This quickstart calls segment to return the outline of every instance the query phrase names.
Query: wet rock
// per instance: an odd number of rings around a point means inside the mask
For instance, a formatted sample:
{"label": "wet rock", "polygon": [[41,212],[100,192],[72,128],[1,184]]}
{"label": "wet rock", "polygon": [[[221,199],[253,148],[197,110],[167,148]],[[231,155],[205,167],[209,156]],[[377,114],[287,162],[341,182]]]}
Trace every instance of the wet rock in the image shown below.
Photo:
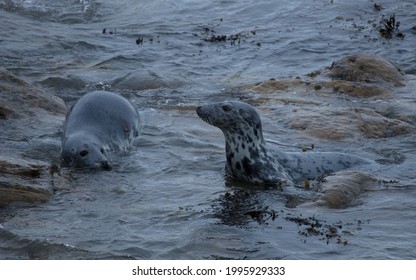
{"label": "wet rock", "polygon": [[368,83],[364,82],[356,82],[344,80],[328,80],[328,78],[324,76],[319,76],[310,80],[309,78],[304,80],[300,79],[286,80],[268,80],[253,86],[254,85],[243,86],[241,90],[247,91],[251,91],[268,94],[280,91],[287,91],[289,90],[314,92],[328,94],[345,94],[357,97],[370,97],[391,93],[390,86],[383,87],[379,84]]}
{"label": "wet rock", "polygon": [[285,91],[290,90],[307,88],[310,84],[305,81],[300,79],[295,79],[279,80],[271,79],[254,85],[250,85],[244,86],[241,89],[244,91],[251,91],[258,92],[264,94],[270,94],[275,93],[279,91]]}
{"label": "wet rock", "polygon": [[43,162],[34,160],[29,160],[19,159],[7,157],[0,155],[0,174],[6,174],[19,175],[31,178],[39,178],[42,172],[42,169],[47,168]]}
{"label": "wet rock", "polygon": [[336,86],[336,81],[344,81],[338,86],[341,87],[348,88],[348,86],[352,87],[358,90],[362,85],[363,89],[363,95],[366,96],[365,91],[372,87],[369,85],[380,86],[387,88],[391,86],[399,87],[405,85],[403,73],[398,68],[388,61],[375,55],[367,54],[356,54],[354,55],[347,56],[337,61],[333,62],[331,66],[324,73],[324,75],[332,79],[332,85]]}
{"label": "wet rock", "polygon": [[32,203],[47,200],[51,194],[49,187],[48,181],[45,177],[48,166],[44,162],[36,160],[27,160],[15,158],[0,156],[0,207],[3,207],[13,202],[25,202]]}
{"label": "wet rock", "polygon": [[354,54],[333,62],[331,66],[322,70],[318,70],[308,74],[306,78],[302,79],[283,80],[279,81],[273,79],[254,85],[250,85],[242,87],[243,90],[265,93],[269,93],[291,89],[302,89],[308,91],[331,94],[336,93],[342,93],[359,97],[365,97],[376,96],[389,93],[396,87],[400,87],[405,85],[404,75],[401,70],[388,61],[378,56],[370,54]]}
{"label": "wet rock", "polygon": [[75,90],[80,90],[85,88],[86,86],[85,82],[81,79],[80,78],[75,76],[70,75],[67,77],[50,77],[38,83],[42,86],[47,88],[51,88],[55,90],[66,90],[70,89]]}
{"label": "wet rock", "polygon": [[33,203],[46,201],[50,198],[51,194],[49,191],[45,190],[39,189],[35,186],[29,186],[22,184],[17,183],[13,184],[6,183],[2,183],[0,186],[0,207],[4,207],[12,203],[20,202],[29,203]]}
{"label": "wet rock", "polygon": [[313,207],[318,206],[322,207],[335,208],[339,209],[348,207],[367,190],[378,184],[379,180],[365,173],[352,171],[343,171],[345,172],[340,172],[327,176],[319,183],[318,187],[319,191],[314,202],[302,204],[300,207]]}
{"label": "wet rock", "polygon": [[342,80],[354,82],[377,83],[387,83],[396,86],[404,86],[404,77],[402,71],[388,61],[378,56],[369,54],[357,54],[348,56],[336,61],[330,66],[325,74],[334,80]]}
{"label": "wet rock", "polygon": [[[287,127],[298,130],[320,139],[339,140],[347,138],[386,138],[416,133],[413,110],[403,110],[405,105],[392,102],[381,102],[377,105],[372,98],[372,108],[365,107],[364,103],[343,102],[346,100],[350,100],[352,96],[360,98],[369,98],[374,97],[386,99],[394,99],[395,92],[399,98],[399,92],[405,84],[405,78],[402,72],[391,63],[375,55],[363,54],[358,54],[345,57],[335,62],[328,68],[315,71],[302,78],[279,80],[272,79],[252,85],[247,85],[240,88],[241,92],[250,92],[254,102],[264,111],[271,107],[266,104],[278,104],[289,105],[292,110],[282,109],[284,112],[279,120]],[[318,94],[321,98],[314,98]],[[344,93],[342,97],[339,93]]]}
{"label": "wet rock", "polygon": [[[35,149],[30,143],[34,141],[47,141],[48,137],[55,136],[62,125],[67,109],[62,99],[44,92],[38,88],[34,87],[6,70],[0,68],[0,125],[2,129],[0,137],[2,144],[0,148],[0,208],[15,202],[25,202],[30,203],[47,200],[50,196],[54,185],[53,177],[49,170],[51,159],[46,156],[42,158],[31,158],[27,156]],[[38,150],[31,154],[42,155]]]}
{"label": "wet rock", "polygon": [[36,115],[47,114],[58,115],[66,113],[67,108],[63,100],[55,96],[48,94],[37,88],[29,85],[29,84],[3,68],[0,68],[0,119],[19,118],[32,117]]}
{"label": "wet rock", "polygon": [[302,130],[315,137],[323,139],[338,140],[346,138],[359,138],[363,137],[371,139],[386,138],[393,137],[401,135],[405,135],[416,132],[416,128],[409,124],[400,120],[387,118],[379,114],[372,109],[364,108],[342,108],[327,106],[325,109],[325,114],[318,110],[308,110],[307,108],[299,109],[294,112],[284,121],[290,128]]}
{"label": "wet rock", "polygon": [[21,202],[28,203],[43,202],[50,198],[53,190],[54,179],[50,172],[49,173],[50,167],[46,162],[33,159],[24,159],[16,157],[6,156],[0,156],[0,207],[4,207],[12,203]]}

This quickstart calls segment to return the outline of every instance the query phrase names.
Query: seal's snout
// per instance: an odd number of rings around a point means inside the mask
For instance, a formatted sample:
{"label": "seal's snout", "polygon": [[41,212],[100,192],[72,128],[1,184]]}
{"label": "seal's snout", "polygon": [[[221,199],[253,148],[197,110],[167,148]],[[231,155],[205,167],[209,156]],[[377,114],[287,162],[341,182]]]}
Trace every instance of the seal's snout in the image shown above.
{"label": "seal's snout", "polygon": [[196,112],[200,119],[201,119],[205,122],[206,122],[210,124],[212,124],[207,114],[206,109],[204,106],[199,106],[196,108]]}
{"label": "seal's snout", "polygon": [[196,112],[199,117],[205,121],[204,116],[205,116],[204,111],[204,110],[203,106],[199,106],[196,108]]}
{"label": "seal's snout", "polygon": [[202,106],[198,106],[196,109],[196,112],[198,116],[200,116],[202,108]]}
{"label": "seal's snout", "polygon": [[100,166],[103,170],[108,171],[112,170],[112,166],[110,164],[107,160],[102,161],[100,162]]}

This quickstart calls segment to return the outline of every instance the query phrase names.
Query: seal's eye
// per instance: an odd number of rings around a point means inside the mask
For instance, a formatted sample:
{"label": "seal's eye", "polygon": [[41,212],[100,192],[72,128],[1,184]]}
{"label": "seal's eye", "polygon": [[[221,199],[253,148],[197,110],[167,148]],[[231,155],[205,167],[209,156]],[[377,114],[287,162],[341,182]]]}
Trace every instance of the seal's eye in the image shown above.
{"label": "seal's eye", "polygon": [[84,157],[88,155],[88,151],[87,150],[83,150],[79,153],[81,157]]}
{"label": "seal's eye", "polygon": [[223,111],[227,112],[231,110],[231,108],[227,105],[223,105],[222,107]]}

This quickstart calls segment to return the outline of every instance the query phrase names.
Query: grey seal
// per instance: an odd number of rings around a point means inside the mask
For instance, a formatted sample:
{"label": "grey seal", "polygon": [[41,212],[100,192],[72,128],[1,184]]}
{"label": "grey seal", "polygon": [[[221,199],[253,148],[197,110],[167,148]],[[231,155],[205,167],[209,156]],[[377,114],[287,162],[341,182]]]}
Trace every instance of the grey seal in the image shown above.
{"label": "grey seal", "polygon": [[139,135],[141,124],[140,115],[130,102],[121,96],[115,93],[103,91],[96,91],[87,94],[80,98],[68,113],[64,124],[62,142],[61,157],[64,165],[77,167],[110,170],[111,166],[107,158],[107,151],[127,150],[133,139]]}
{"label": "grey seal", "polygon": [[206,122],[221,129],[225,138],[226,162],[226,170],[227,174],[236,179],[252,183],[273,184],[280,184],[283,182],[298,182],[319,177],[341,170],[347,169],[360,164],[370,163],[370,161],[357,156],[343,153],[327,152],[296,152],[286,153],[268,146],[263,136],[261,119],[256,110],[250,105],[246,103],[234,101],[229,102],[223,102],[213,103],[197,107],[196,112],[201,119]]}

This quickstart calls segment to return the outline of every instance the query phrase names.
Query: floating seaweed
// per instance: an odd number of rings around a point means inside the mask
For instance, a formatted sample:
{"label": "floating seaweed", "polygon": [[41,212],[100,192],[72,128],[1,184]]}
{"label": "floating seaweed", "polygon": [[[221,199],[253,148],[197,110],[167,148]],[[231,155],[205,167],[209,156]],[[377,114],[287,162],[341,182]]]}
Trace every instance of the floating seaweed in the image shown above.
{"label": "floating seaweed", "polygon": [[398,38],[402,39],[404,38],[404,34],[403,33],[399,31],[400,22],[396,20],[395,16],[393,13],[388,19],[383,16],[383,17],[380,23],[382,26],[379,30],[380,35],[385,38],[387,39],[391,39],[394,35]]}
{"label": "floating seaweed", "polygon": [[[216,27],[223,23],[223,19],[222,18],[216,19],[211,23],[207,26],[203,26],[200,34],[194,33],[193,36],[198,37],[203,41],[213,43],[220,43],[229,42],[233,46],[239,45],[247,39],[251,37],[256,35],[256,30],[246,31],[240,32],[233,34],[229,35],[225,34],[217,34]],[[255,43],[259,48],[261,45],[260,43]]]}
{"label": "floating seaweed", "polygon": [[381,11],[382,7],[382,5],[380,4],[374,3],[373,8],[375,9],[373,10],[380,11]]}
{"label": "floating seaweed", "polygon": [[[225,42],[229,41],[232,46],[239,45],[246,39],[253,35],[257,33],[254,31],[255,30],[248,32],[240,32],[235,34],[229,35],[219,35],[211,34],[202,38],[203,41],[207,42],[216,43],[221,42]],[[261,46],[261,44],[257,42],[257,46]],[[211,33],[214,30],[210,30]],[[206,27],[205,30],[207,29]]]}
{"label": "floating seaweed", "polygon": [[136,44],[139,45],[143,45],[144,38],[139,36],[136,40]]}
{"label": "floating seaweed", "polygon": [[[293,217],[287,216],[285,219],[288,221],[296,223],[298,226],[303,227],[298,233],[300,235],[307,238],[308,237],[314,236],[321,240],[326,241],[327,244],[329,244],[330,240],[335,239],[337,244],[346,245],[348,244],[348,240],[347,240],[342,237],[350,232],[346,231],[341,231],[343,227],[343,223],[341,221],[331,224],[327,224],[326,221],[320,220],[315,218],[314,216],[305,218],[301,217]],[[357,229],[359,229],[362,223],[360,219],[357,225]],[[303,240],[306,242],[306,239]]]}

